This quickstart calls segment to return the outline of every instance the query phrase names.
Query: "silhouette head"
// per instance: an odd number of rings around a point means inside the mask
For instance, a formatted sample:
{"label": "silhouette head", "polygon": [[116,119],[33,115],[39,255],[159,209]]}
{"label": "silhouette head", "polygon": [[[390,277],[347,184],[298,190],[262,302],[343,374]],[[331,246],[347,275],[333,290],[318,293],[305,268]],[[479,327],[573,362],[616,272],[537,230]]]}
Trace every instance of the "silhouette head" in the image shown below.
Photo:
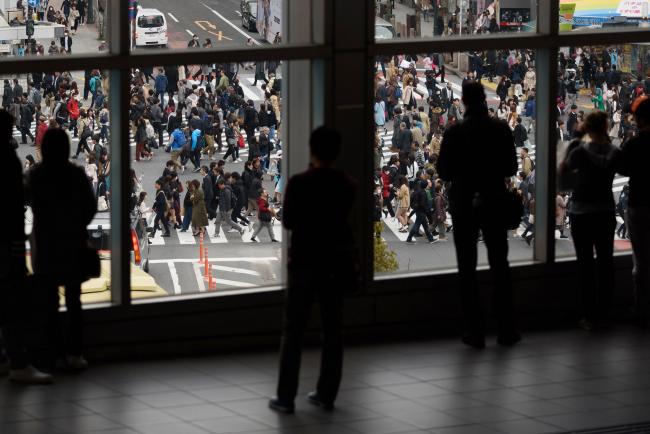
{"label": "silhouette head", "polygon": [[486,99],[485,92],[482,85],[477,82],[473,81],[464,84],[462,88],[462,99],[465,106],[468,112],[472,112],[483,111],[487,112]]}
{"label": "silhouette head", "polygon": [[602,111],[593,111],[586,117],[584,127],[586,132],[592,137],[597,136],[607,136],[608,122],[608,116],[606,112]]}
{"label": "silhouette head", "polygon": [[336,160],[341,150],[342,137],[339,132],[331,128],[324,126],[320,126],[311,133],[309,145],[310,145],[310,152],[313,158],[314,158],[320,162],[330,163]]}
{"label": "silhouette head", "polygon": [[42,159],[44,164],[54,164],[67,162],[70,155],[70,144],[68,135],[63,129],[55,128],[51,128],[46,131],[43,137],[42,146],[41,144]]}

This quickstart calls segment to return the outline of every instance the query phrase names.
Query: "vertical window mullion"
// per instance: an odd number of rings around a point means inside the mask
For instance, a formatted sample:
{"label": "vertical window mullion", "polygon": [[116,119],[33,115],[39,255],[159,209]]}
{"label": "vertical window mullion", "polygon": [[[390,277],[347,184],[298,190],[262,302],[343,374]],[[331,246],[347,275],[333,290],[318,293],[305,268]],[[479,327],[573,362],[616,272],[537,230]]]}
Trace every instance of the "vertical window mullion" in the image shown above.
{"label": "vertical window mullion", "polygon": [[[129,305],[131,301],[130,280],[130,195],[131,191],[130,180],[130,146],[128,109],[129,97],[129,70],[114,70],[110,76],[110,125],[112,172],[113,183],[112,194],[111,221],[112,226],[111,235],[112,260],[111,265],[111,292],[113,305]],[[120,57],[128,57],[130,48],[130,33],[128,15],[128,0],[115,0],[110,3],[110,12],[108,24],[108,29],[111,52]]]}
{"label": "vertical window mullion", "polygon": [[[536,112],[537,116],[536,143],[536,166],[535,217],[536,235],[534,249],[534,257],[536,261],[551,263],[555,257],[555,207],[556,185],[555,181],[557,140],[556,135],[557,110],[556,106],[557,88],[557,59],[558,47],[545,47],[537,51],[536,57],[537,91]],[[543,5],[539,2],[539,9],[538,20],[540,33],[549,36],[557,35],[559,28],[559,2],[551,1]]]}

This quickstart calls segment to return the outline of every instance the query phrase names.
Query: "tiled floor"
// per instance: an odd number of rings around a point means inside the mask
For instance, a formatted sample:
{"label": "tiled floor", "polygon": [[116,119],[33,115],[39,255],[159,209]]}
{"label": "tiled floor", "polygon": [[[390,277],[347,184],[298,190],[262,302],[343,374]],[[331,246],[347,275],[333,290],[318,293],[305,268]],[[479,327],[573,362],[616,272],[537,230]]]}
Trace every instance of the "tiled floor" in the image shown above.
{"label": "tiled floor", "polygon": [[577,331],[529,334],[521,345],[510,350],[491,346],[482,351],[469,350],[453,340],[399,343],[348,348],[342,389],[334,412],[324,412],[305,403],[303,397],[314,385],[318,369],[318,353],[310,350],[305,354],[302,373],[301,396],[297,402],[297,413],[291,416],[279,415],[267,410],[267,398],[274,393],[277,361],[275,353],[265,353],[127,363],[97,366],[79,376],[60,376],[55,386],[22,388],[0,380],[0,434],[38,433],[169,434],[220,433],[321,433],[346,434],[435,433],[439,434],[546,433],[647,421],[650,416],[650,333],[620,327],[608,334],[590,335]]}

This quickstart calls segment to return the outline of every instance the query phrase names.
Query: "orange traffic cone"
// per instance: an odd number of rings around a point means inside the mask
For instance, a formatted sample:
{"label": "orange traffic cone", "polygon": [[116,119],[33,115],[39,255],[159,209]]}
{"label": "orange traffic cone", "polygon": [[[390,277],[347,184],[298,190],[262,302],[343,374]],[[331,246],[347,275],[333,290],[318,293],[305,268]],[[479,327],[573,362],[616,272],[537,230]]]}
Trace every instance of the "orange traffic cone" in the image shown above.
{"label": "orange traffic cone", "polygon": [[199,264],[203,264],[204,262],[204,238],[203,231],[202,231],[199,236],[199,258],[198,262]]}

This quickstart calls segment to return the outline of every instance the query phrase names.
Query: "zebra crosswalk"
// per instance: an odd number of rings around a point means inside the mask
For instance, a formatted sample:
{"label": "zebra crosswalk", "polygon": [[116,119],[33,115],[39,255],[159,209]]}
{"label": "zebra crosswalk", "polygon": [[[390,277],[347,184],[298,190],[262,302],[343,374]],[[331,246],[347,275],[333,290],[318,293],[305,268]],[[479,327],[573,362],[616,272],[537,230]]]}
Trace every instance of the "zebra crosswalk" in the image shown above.
{"label": "zebra crosswalk", "polygon": [[[242,226],[245,232],[241,234],[237,230],[229,228],[226,223],[222,223],[218,233],[214,220],[211,220],[204,236],[204,243],[211,244],[254,244],[255,242],[251,238],[259,223],[252,221],[248,227]],[[154,236],[150,238],[150,246],[198,245],[200,242],[199,236],[192,236],[191,228],[184,232],[179,229],[170,229],[170,237],[162,237],[162,230],[157,230]],[[282,242],[283,236],[283,231],[281,223],[275,219],[272,221],[275,240]],[[272,241],[266,229],[262,229],[256,238],[259,243],[265,243]],[[152,223],[150,218],[150,226]]]}

